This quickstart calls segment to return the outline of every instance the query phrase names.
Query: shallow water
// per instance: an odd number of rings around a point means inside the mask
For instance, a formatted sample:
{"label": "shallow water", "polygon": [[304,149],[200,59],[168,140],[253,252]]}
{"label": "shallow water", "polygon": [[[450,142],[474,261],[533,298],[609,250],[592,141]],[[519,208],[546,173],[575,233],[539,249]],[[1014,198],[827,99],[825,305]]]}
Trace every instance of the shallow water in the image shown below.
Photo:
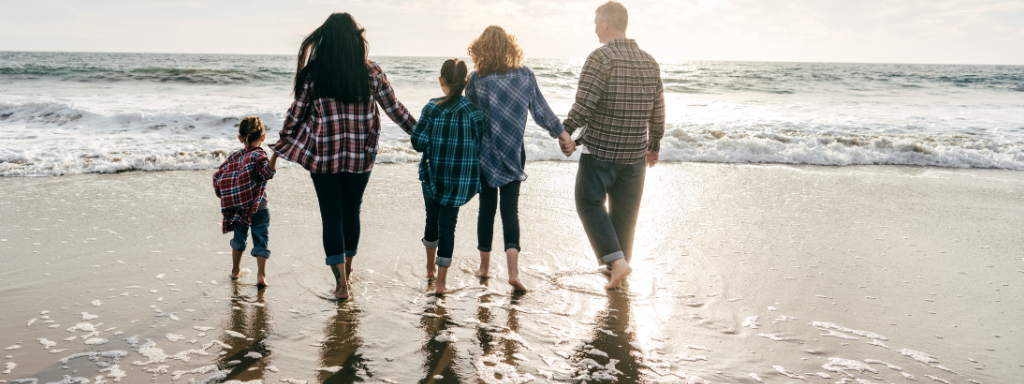
{"label": "shallow water", "polygon": [[250,257],[242,265],[251,270],[238,282],[229,281],[228,235],[220,235],[217,201],[207,186],[209,172],[173,172],[0,179],[0,298],[0,348],[6,348],[3,380],[35,378],[44,383],[80,377],[95,382],[201,381],[451,383],[456,382],[732,382],[908,382],[907,374],[922,382],[1013,382],[1024,375],[1019,286],[1024,283],[1024,262],[1019,233],[1024,182],[1017,172],[884,167],[837,168],[692,164],[663,164],[649,171],[631,276],[624,290],[606,292],[568,193],[576,170],[571,164],[533,163],[521,199],[524,247],[521,272],[531,292],[515,295],[504,281],[504,257],[493,256],[490,280],[475,279],[475,201],[462,209],[448,296],[435,298],[425,277],[419,232],[423,218],[414,165],[377,166],[364,200],[363,233],[353,281],[355,299],[342,303],[328,300],[331,274],[322,263],[317,208],[308,176],[295,169],[283,169],[268,187],[272,197],[269,288],[257,290]]}
{"label": "shallow water", "polygon": [[[869,165],[880,164],[1024,170],[1024,66],[867,64],[685,61],[661,63],[666,95],[667,127],[661,151],[662,160],[737,163],[773,163],[829,165]],[[213,169],[237,146],[237,120],[248,115],[260,116],[269,127],[268,143],[275,143],[287,109],[293,100],[294,57],[286,55],[228,55],[0,52],[0,176],[28,176],[139,171]],[[383,67],[398,97],[416,117],[428,99],[441,95],[436,78],[444,57],[372,57]],[[537,73],[539,87],[556,115],[565,118],[574,100],[582,59],[528,59],[524,63]],[[408,163],[420,160],[404,132],[384,117],[378,163]],[[526,151],[528,160],[563,160],[555,141],[531,121],[527,124]]]}

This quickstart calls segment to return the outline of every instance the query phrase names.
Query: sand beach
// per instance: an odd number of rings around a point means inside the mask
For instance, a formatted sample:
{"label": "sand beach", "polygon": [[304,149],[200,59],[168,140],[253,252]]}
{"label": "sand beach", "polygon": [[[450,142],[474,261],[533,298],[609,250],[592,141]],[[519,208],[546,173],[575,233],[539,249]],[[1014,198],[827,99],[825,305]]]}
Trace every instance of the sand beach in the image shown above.
{"label": "sand beach", "polygon": [[209,184],[212,171],[142,172],[0,179],[0,383],[101,382],[427,383],[625,382],[666,383],[908,382],[1011,383],[1024,378],[1024,296],[1020,295],[1024,279],[1024,176],[1014,171],[888,166],[837,167],[692,163],[664,163],[649,171],[638,231],[633,273],[622,290],[608,292],[574,210],[572,191],[576,164],[567,162],[530,162],[520,207],[523,232],[522,278],[531,291],[515,295],[505,280],[504,255],[494,254],[490,280],[474,278],[476,200],[461,210],[448,296],[435,298],[424,276],[421,239],[424,214],[414,164],[377,165],[364,198],[362,235],[352,285],[355,299],[341,303],[330,300],[331,272],[323,265],[318,208],[309,175],[299,168],[283,168],[269,185],[271,217],[268,289],[255,287],[255,262],[247,254],[242,267],[251,270],[237,282],[230,281],[229,235],[221,235],[218,202]]}

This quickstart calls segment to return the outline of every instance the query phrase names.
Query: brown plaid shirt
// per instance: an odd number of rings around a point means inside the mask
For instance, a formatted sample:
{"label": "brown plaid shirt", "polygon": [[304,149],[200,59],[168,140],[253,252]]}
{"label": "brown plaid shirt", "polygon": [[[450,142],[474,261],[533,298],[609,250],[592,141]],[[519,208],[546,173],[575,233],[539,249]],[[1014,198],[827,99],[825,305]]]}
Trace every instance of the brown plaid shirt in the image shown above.
{"label": "brown plaid shirt", "polygon": [[589,55],[581,71],[575,103],[563,123],[567,132],[571,134],[578,129],[583,128],[576,142],[586,146],[588,152],[600,160],[614,163],[631,164],[642,160],[648,151],[658,152],[665,128],[665,114],[664,91],[660,75],[660,66],[651,55],[641,50],[633,39],[618,39],[609,42]]}

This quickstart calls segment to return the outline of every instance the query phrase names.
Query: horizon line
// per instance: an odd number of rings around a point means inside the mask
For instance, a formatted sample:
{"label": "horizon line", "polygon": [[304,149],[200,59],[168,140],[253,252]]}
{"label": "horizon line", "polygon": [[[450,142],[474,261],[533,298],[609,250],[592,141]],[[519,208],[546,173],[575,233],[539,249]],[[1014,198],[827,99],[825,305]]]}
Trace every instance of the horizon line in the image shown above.
{"label": "horizon line", "polygon": [[[880,62],[866,61],[862,62],[848,61],[798,61],[776,60],[729,60],[707,59],[658,60],[663,63],[678,62],[746,62],[779,63],[822,64],[887,64],[910,65],[967,65],[990,66],[1024,66],[1024,63],[1016,64],[972,63],[951,63],[905,62]],[[238,56],[292,56],[292,54],[270,53],[226,53],[174,52],[128,52],[106,51],[57,51],[41,50],[37,51],[25,50],[0,50],[0,53],[80,53],[103,54],[136,54],[159,55],[214,55],[227,56],[231,55]],[[454,57],[447,55],[372,55],[368,57],[417,58],[449,58]],[[585,60],[585,57],[528,57],[524,59],[561,60]],[[453,56],[459,58],[467,58],[468,56]]]}

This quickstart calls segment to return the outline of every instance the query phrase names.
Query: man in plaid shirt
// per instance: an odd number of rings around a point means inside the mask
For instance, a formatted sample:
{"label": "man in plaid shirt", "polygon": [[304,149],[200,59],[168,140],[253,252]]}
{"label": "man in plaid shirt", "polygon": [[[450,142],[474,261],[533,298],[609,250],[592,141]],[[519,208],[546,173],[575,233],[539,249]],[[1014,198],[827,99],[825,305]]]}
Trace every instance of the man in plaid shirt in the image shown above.
{"label": "man in plaid shirt", "polygon": [[632,270],[628,262],[631,258],[635,230],[645,179],[645,164],[652,167],[656,164],[665,123],[665,105],[659,65],[652,56],[639,49],[635,41],[627,38],[625,33],[628,17],[625,7],[613,0],[596,9],[595,32],[604,46],[592,52],[582,68],[575,103],[563,123],[567,132],[581,131],[577,140],[582,150],[576,184],[575,197],[578,214],[598,258],[607,266],[611,276],[607,289],[615,289]]}

